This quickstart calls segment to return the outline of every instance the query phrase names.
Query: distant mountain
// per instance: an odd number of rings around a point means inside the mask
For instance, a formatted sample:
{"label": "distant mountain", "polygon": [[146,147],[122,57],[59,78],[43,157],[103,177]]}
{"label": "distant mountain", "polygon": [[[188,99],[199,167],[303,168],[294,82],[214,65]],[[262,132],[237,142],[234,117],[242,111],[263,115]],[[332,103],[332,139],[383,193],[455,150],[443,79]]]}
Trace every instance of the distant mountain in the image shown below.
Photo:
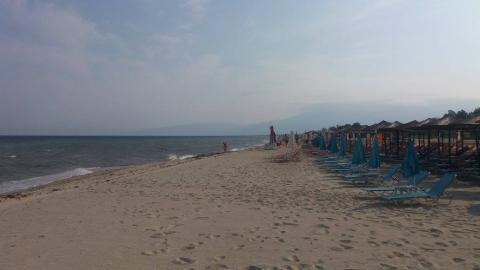
{"label": "distant mountain", "polygon": [[217,136],[240,135],[257,135],[263,133],[253,133],[251,134],[243,132],[244,126],[240,125],[231,124],[223,123],[206,123],[202,124],[191,124],[170,126],[150,129],[138,131],[133,134],[136,135],[171,136]]}
{"label": "distant mountain", "polygon": [[315,130],[348,123],[360,122],[362,124],[371,124],[386,120],[392,122],[394,121],[407,122],[414,120],[420,121],[429,117],[441,117],[446,110],[451,109],[458,110],[463,109],[468,110],[472,110],[478,106],[478,101],[473,101],[457,102],[457,104],[451,104],[447,101],[428,104],[399,104],[377,103],[343,104],[318,104],[305,109],[303,113],[293,117],[245,125],[240,125],[225,123],[212,124],[212,123],[201,124],[181,125],[138,131],[135,135],[187,136],[231,135],[255,135],[268,134],[270,125],[274,126],[277,134],[288,133],[291,131],[298,132],[302,132],[310,130]]}

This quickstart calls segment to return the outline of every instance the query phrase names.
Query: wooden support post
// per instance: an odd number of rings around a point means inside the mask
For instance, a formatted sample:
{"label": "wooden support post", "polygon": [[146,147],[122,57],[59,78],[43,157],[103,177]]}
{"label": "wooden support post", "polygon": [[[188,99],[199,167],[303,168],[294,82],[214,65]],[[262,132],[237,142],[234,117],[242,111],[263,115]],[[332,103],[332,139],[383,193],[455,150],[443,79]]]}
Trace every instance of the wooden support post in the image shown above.
{"label": "wooden support post", "polygon": [[455,155],[457,156],[459,152],[458,141],[459,131],[457,130],[453,133],[455,133]]}
{"label": "wooden support post", "polygon": [[390,157],[392,153],[393,139],[393,134],[390,130],[389,135],[389,155]]}
{"label": "wooden support post", "polygon": [[386,139],[385,135],[382,131],[382,144],[383,148],[384,156],[387,156],[387,152]]}
{"label": "wooden support post", "polygon": [[449,163],[450,167],[452,163],[451,156],[451,149],[452,151],[451,142],[451,129],[448,129],[448,155]]}
{"label": "wooden support post", "polygon": [[401,155],[400,154],[400,131],[397,130],[396,132],[397,140],[397,150],[396,148],[397,156]]}
{"label": "wooden support post", "polygon": [[440,130],[436,131],[438,132],[437,135],[437,152],[440,157]]}
{"label": "wooden support post", "polygon": [[479,168],[480,168],[480,136],[478,128],[476,131],[475,129],[476,139],[476,146],[477,156]]}
{"label": "wooden support post", "polygon": [[431,138],[431,131],[429,128],[427,136],[427,145],[428,143],[427,150],[427,160],[430,159]]}
{"label": "wooden support post", "polygon": [[441,143],[442,147],[441,151],[443,155],[445,151],[444,142],[444,133],[442,130],[441,135]]}
{"label": "wooden support post", "polygon": [[460,133],[461,139],[461,147],[463,150],[464,146],[464,131],[463,129]]}

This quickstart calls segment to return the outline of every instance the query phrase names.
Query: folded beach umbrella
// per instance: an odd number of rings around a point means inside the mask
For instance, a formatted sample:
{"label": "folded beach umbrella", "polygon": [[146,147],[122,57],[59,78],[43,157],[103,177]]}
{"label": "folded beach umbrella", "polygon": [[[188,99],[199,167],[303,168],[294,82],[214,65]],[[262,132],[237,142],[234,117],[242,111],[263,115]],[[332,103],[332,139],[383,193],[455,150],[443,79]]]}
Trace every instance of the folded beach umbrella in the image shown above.
{"label": "folded beach umbrella", "polygon": [[320,136],[315,137],[312,141],[312,146],[317,147],[321,146],[320,145]]}
{"label": "folded beach umbrella", "polygon": [[312,146],[317,147],[318,147],[318,137],[315,137],[311,142]]}
{"label": "folded beach umbrella", "polygon": [[403,162],[402,163],[402,170],[405,177],[409,177],[414,175],[418,173],[420,171],[419,166],[419,162],[416,150],[412,141],[410,141],[408,146],[406,155]]}
{"label": "folded beach umbrella", "polygon": [[352,164],[361,164],[365,163],[365,155],[363,145],[361,139],[358,137],[356,140],[353,153],[352,156]]}
{"label": "folded beach umbrella", "polygon": [[374,140],[372,148],[371,156],[368,162],[369,167],[374,168],[379,168],[380,166],[381,161],[380,160],[380,149],[377,135],[375,134]]}
{"label": "folded beach umbrella", "polygon": [[337,144],[336,135],[332,135],[331,138],[329,146],[329,151],[332,153],[336,153],[338,152],[338,148]]}
{"label": "folded beach umbrella", "polygon": [[340,157],[344,157],[346,153],[346,146],[347,148],[346,141],[346,137],[347,136],[343,135],[342,134],[340,143],[339,148],[339,152],[338,152]]}
{"label": "folded beach umbrella", "polygon": [[323,134],[319,134],[318,139],[319,137],[319,142],[318,147],[320,150],[324,150],[328,149],[326,147],[325,140]]}

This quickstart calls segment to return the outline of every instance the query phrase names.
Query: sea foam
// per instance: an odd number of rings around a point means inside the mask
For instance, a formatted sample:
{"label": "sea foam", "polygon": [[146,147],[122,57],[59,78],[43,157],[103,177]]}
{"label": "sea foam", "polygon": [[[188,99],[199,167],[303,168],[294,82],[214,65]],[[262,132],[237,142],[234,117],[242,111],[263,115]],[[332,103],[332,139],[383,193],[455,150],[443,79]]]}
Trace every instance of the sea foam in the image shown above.
{"label": "sea foam", "polygon": [[95,168],[77,168],[75,169],[55,174],[48,175],[30,178],[21,180],[11,181],[0,183],[0,194],[3,194],[20,191],[39,186],[48,184],[57,181],[62,180],[76,176],[86,175],[87,174],[92,173]]}
{"label": "sea foam", "polygon": [[169,160],[182,160],[195,157],[195,155],[183,155],[179,156],[175,154],[170,154],[168,157]]}

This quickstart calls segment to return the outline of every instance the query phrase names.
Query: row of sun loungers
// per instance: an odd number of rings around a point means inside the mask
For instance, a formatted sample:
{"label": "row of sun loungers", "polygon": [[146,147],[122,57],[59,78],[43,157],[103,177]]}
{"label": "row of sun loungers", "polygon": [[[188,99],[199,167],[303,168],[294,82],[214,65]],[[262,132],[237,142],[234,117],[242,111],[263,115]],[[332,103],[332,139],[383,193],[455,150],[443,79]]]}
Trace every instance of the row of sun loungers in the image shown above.
{"label": "row of sun loungers", "polygon": [[382,199],[386,201],[392,201],[396,203],[402,202],[407,200],[426,199],[437,201],[441,198],[446,196],[452,198],[444,192],[453,182],[455,178],[455,173],[447,173],[435,181],[430,187],[424,188],[423,182],[429,177],[430,173],[426,171],[421,171],[414,175],[406,178],[402,176],[401,165],[399,164],[392,165],[387,169],[369,169],[365,166],[358,166],[350,164],[348,159],[331,156],[316,157],[317,162],[331,172],[341,176],[346,183],[363,186],[362,190],[370,194],[378,195]]}
{"label": "row of sun loungers", "polygon": [[[435,174],[455,173],[458,179],[466,181],[470,180],[475,181],[480,180],[480,162],[477,151],[476,146],[466,145],[462,146],[453,144],[450,145],[446,144],[431,144],[430,146],[424,145],[417,145],[416,148],[421,167]],[[394,151],[387,151],[387,155],[382,155],[382,160],[392,163],[396,163],[401,162],[406,151],[402,148],[398,156],[394,149]],[[449,147],[451,149],[450,156],[448,151]],[[390,150],[388,145],[386,150]]]}

